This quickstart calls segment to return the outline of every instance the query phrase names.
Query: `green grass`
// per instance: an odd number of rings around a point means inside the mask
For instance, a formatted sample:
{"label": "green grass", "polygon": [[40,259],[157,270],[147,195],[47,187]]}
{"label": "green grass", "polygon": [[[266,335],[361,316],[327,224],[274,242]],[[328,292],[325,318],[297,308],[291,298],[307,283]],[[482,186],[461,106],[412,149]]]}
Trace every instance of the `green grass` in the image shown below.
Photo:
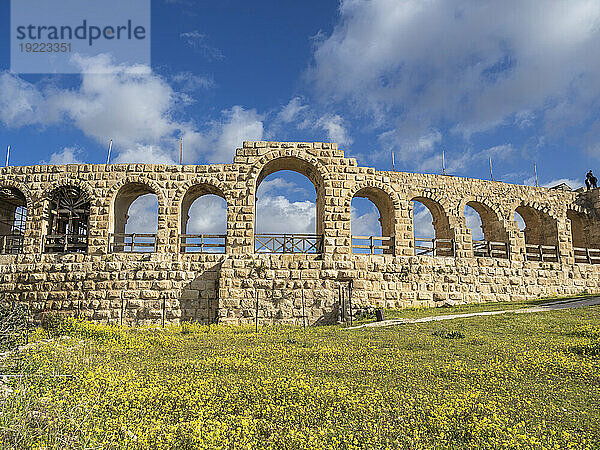
{"label": "green grass", "polygon": [[434,316],[451,314],[474,313],[486,311],[493,311],[519,309],[557,302],[561,302],[570,299],[580,299],[592,297],[595,295],[581,294],[583,295],[575,295],[567,297],[551,297],[520,302],[488,302],[475,304],[471,303],[449,307],[444,307],[434,308],[430,307],[397,309],[385,309],[385,319],[395,319],[400,318],[415,319]]}
{"label": "green grass", "polygon": [[24,352],[3,360],[1,372],[27,375],[11,381],[14,392],[0,402],[0,442],[7,448],[167,448],[258,448],[371,448],[452,449],[475,448],[598,448],[600,434],[600,306],[522,315],[513,314],[404,325],[389,328],[348,330],[336,326],[306,329],[282,327],[263,328],[256,334],[250,327],[197,326],[126,329],[82,323],[63,328],[68,337],[37,342]]}

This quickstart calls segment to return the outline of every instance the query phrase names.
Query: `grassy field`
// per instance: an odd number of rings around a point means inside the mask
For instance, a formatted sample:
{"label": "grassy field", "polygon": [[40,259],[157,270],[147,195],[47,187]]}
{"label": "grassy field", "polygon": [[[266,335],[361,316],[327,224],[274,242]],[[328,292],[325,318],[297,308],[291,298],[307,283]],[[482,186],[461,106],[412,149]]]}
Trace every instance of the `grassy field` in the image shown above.
{"label": "grassy field", "polygon": [[131,329],[77,322],[60,330],[65,337],[49,339],[39,330],[32,344],[19,354],[3,358],[1,372],[24,375],[8,379],[13,391],[0,400],[0,442],[7,448],[99,448],[224,449],[274,448],[283,449],[328,448],[492,449],[499,448],[600,448],[600,306],[581,309],[522,315],[510,314],[377,329],[347,330],[337,326],[306,329],[277,327],[261,329],[195,326]]}

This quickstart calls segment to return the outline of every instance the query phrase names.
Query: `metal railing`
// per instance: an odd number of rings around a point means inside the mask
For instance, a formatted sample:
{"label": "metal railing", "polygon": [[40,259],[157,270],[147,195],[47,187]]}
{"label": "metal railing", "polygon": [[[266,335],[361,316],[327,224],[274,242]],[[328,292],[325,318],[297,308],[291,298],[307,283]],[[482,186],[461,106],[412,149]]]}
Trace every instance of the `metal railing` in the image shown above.
{"label": "metal railing", "polygon": [[575,263],[600,264],[600,249],[596,248],[586,248],[574,247],[574,257]]}
{"label": "metal railing", "polygon": [[454,239],[423,238],[414,238],[415,255],[420,256],[426,255],[431,256],[455,256],[455,243]]}
{"label": "metal railing", "polygon": [[180,236],[180,247],[182,253],[224,253],[226,246],[226,235],[195,234],[185,234]]}
{"label": "metal railing", "polygon": [[88,242],[88,235],[62,234],[56,234],[54,235],[45,235],[42,239],[42,248],[44,253],[60,253],[83,252],[87,252]]}
{"label": "metal railing", "polygon": [[481,240],[473,240],[473,253],[475,257],[482,257],[505,258],[509,258],[510,254],[510,244],[507,242],[500,242]]}
{"label": "metal railing", "polygon": [[157,239],[155,233],[111,233],[109,239],[109,252],[112,253],[124,252],[133,253],[147,253],[156,252]]}
{"label": "metal railing", "polygon": [[10,235],[0,235],[0,254],[18,254],[23,253],[23,246],[24,236],[21,234],[14,234]]}
{"label": "metal railing", "polygon": [[[395,241],[393,236],[384,237],[368,236],[358,236],[352,235],[352,247],[353,253],[364,254],[394,254],[394,245]],[[361,242],[367,241],[368,245],[355,243],[355,240]]]}
{"label": "metal railing", "polygon": [[286,254],[293,253],[315,253],[319,254],[323,252],[323,245],[324,239],[323,235],[309,234],[267,234],[264,233],[255,235],[255,253],[282,253]]}
{"label": "metal railing", "polygon": [[559,251],[558,246],[553,246],[537,244],[526,244],[526,260],[530,261],[553,262],[559,262],[560,260]]}

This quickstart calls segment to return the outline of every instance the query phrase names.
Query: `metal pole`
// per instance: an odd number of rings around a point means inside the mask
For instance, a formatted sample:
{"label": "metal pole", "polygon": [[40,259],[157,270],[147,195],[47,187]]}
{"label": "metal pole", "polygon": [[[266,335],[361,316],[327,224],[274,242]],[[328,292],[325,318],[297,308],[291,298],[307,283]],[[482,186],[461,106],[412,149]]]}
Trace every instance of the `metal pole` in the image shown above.
{"label": "metal pole", "polygon": [[493,173],[492,162],[491,156],[489,157],[490,173],[491,177],[491,181],[494,181]]}
{"label": "metal pole", "polygon": [[395,157],[393,149],[392,151],[392,166],[394,173],[395,171]]}
{"label": "metal pole", "polygon": [[110,162],[110,159],[112,147],[112,143],[113,143],[112,139],[110,139],[108,151],[107,162],[107,166]]}
{"label": "metal pole", "polygon": [[255,332],[258,333],[258,319],[259,309],[259,305],[258,301],[259,297],[258,289],[256,289],[255,296],[256,296],[255,309]]}
{"label": "metal pole", "polygon": [[534,164],[535,181],[535,186],[538,187],[538,182],[537,167],[535,163]]}
{"label": "metal pole", "polygon": [[7,148],[6,163],[6,165],[4,166],[8,167],[9,163],[10,148],[10,144]]}
{"label": "metal pole", "polygon": [[445,153],[443,149],[442,152],[442,167],[443,171],[442,174],[445,175],[446,175],[445,164]]}
{"label": "metal pole", "polygon": [[183,138],[181,138],[180,147],[180,165],[184,164],[183,163]]}
{"label": "metal pole", "polygon": [[305,307],[304,294],[304,290],[302,287],[301,292],[302,309],[303,323],[303,327],[305,330],[306,326],[306,322]]}

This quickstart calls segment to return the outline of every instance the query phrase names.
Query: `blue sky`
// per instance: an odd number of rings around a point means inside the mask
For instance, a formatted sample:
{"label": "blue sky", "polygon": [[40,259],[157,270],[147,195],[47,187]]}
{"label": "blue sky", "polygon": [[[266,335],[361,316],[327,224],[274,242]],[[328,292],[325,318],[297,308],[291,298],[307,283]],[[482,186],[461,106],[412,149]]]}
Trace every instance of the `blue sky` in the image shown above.
{"label": "blue sky", "polygon": [[[0,9],[0,146],[12,145],[12,165],[77,162],[104,163],[109,138],[114,139],[114,161],[175,162],[178,158],[178,138],[184,135],[187,163],[231,162],[234,151],[245,140],[333,141],[361,164],[391,170],[391,151],[395,152],[398,171],[440,173],[441,151],[445,150],[448,172],[459,176],[489,178],[488,158],[492,155],[495,179],[513,183],[533,184],[533,163],[537,164],[541,185],[566,181],[574,188],[580,187],[586,170],[598,167],[600,152],[600,58],[596,57],[600,36],[600,3],[596,0],[545,1],[389,0],[206,2],[187,0],[152,0],[152,67],[116,66],[107,54],[82,63],[105,75],[22,75],[9,73],[9,4],[3,0]],[[302,222],[307,230],[313,225],[305,208],[315,198],[305,180],[286,174],[272,174],[271,187],[262,196],[266,207],[291,223]],[[357,223],[373,228],[373,209],[357,205]]]}

